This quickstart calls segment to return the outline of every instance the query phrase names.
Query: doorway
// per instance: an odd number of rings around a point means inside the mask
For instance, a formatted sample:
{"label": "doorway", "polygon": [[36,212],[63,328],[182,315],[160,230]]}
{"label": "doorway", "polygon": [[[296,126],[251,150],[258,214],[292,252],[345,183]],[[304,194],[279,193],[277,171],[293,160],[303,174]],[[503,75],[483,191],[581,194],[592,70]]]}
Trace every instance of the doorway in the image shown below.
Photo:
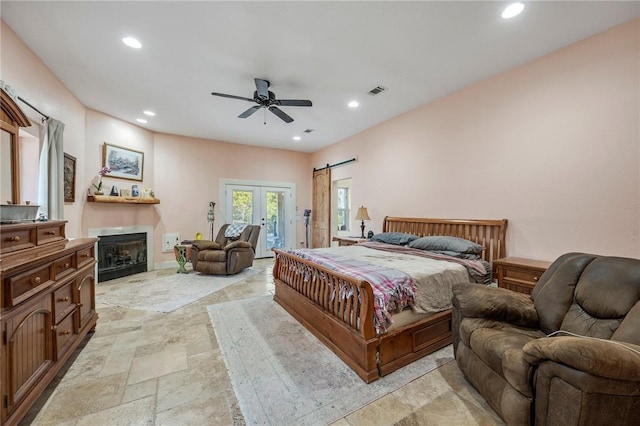
{"label": "doorway", "polygon": [[237,223],[259,225],[261,229],[256,249],[256,258],[274,257],[274,253],[270,248],[290,248],[294,246],[295,230],[293,223],[292,203],[293,184],[276,185],[272,184],[243,184],[226,182],[224,186],[224,206],[221,206],[221,214],[225,214],[222,223]]}

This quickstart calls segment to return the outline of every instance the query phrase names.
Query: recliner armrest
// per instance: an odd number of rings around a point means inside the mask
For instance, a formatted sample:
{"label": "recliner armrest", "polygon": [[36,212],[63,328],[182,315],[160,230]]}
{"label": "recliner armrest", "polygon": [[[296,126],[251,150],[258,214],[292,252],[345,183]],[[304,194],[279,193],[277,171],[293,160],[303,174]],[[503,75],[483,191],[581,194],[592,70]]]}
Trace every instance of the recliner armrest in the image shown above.
{"label": "recliner armrest", "polygon": [[225,251],[228,251],[233,249],[242,248],[247,248],[252,249],[252,244],[246,241],[235,241],[223,247]]}
{"label": "recliner armrest", "polygon": [[537,339],[528,343],[523,347],[524,357],[526,361],[533,365],[549,360],[566,365],[589,374],[612,379],[632,381],[640,381],[640,346],[624,342],[584,337],[562,336]]}
{"label": "recliner armrest", "polygon": [[196,248],[198,250],[220,250],[221,248],[220,244],[214,241],[206,240],[196,240],[192,242],[192,247]]}
{"label": "recliner armrest", "polygon": [[489,287],[473,283],[458,283],[453,285],[453,305],[459,310],[463,317],[482,318],[508,322],[512,324],[527,327],[537,327],[539,322],[538,315],[532,300],[528,295],[501,288]]}

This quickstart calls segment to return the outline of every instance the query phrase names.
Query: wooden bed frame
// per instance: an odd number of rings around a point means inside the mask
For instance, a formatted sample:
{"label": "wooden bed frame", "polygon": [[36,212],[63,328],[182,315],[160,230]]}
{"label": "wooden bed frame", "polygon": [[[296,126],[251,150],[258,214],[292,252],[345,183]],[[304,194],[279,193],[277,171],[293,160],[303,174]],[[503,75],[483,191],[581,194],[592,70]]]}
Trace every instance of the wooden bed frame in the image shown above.
{"label": "wooden bed frame", "polygon": [[[275,248],[276,256],[273,272],[275,283],[274,300],[285,309],[353,369],[365,382],[369,383],[451,343],[452,342],[451,309],[430,315],[414,323],[403,326],[381,335],[375,333],[373,317],[373,292],[369,283],[330,270]],[[383,226],[383,232],[403,232],[423,236],[456,236],[484,245],[483,258],[490,262],[506,255],[505,238],[508,220],[465,220],[418,218],[386,217]],[[350,294],[350,297],[332,297],[335,288],[340,288],[342,294]]]}

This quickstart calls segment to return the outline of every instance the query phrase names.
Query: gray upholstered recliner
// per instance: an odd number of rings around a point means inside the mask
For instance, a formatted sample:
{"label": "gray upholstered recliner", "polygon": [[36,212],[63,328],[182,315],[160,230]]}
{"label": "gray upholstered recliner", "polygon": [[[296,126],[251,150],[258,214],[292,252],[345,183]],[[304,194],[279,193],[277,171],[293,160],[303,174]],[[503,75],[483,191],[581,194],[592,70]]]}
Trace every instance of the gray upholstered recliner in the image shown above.
{"label": "gray upholstered recliner", "polygon": [[252,225],[247,225],[238,237],[226,237],[225,233],[230,225],[225,223],[220,229],[215,241],[205,240],[196,240],[192,242],[191,256],[191,260],[194,270],[207,274],[228,275],[238,273],[248,267],[252,266],[260,230],[260,226]]}
{"label": "gray upholstered recliner", "polygon": [[530,296],[503,289],[470,284],[455,284],[453,290],[453,342],[457,363],[467,379],[509,425],[625,425],[638,424],[640,415],[640,260],[627,258],[599,256],[570,252],[558,258],[542,276]]}

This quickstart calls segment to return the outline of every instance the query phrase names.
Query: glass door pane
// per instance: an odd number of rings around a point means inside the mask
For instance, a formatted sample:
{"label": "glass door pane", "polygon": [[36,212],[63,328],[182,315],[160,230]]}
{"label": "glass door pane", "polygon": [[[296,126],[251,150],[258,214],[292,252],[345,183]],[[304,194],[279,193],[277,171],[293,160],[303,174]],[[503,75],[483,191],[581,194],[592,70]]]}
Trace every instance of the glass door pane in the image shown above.
{"label": "glass door pane", "polygon": [[232,224],[254,224],[254,199],[256,198],[254,195],[255,189],[234,189],[231,191],[232,219]]}
{"label": "glass door pane", "polygon": [[265,233],[265,245],[263,248],[267,256],[271,257],[274,255],[270,248],[284,248],[286,239],[285,212],[285,193],[289,190],[271,189],[263,189],[263,194],[262,198],[264,205],[262,211],[266,212],[264,229]]}
{"label": "glass door pane", "polygon": [[226,189],[227,197],[227,217],[230,217],[233,224],[249,224],[260,225],[261,229],[256,249],[256,258],[273,257],[274,253],[270,248],[285,248],[292,245],[291,239],[294,235],[288,236],[288,229],[292,228],[291,207],[291,190],[287,188],[241,185],[228,185]]}

